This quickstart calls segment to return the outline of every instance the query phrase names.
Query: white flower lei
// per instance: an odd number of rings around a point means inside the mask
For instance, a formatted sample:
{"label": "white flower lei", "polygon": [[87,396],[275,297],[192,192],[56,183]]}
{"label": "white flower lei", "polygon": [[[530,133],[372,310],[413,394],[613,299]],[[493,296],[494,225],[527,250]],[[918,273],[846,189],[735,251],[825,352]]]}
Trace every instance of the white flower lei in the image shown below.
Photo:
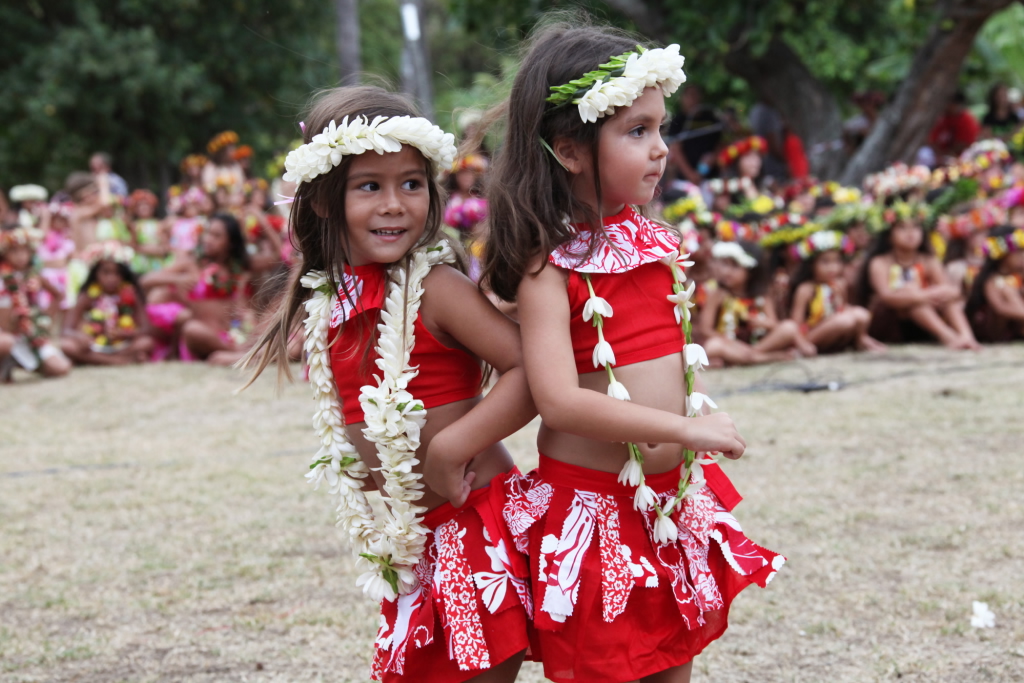
{"label": "white flower lei", "polygon": [[290,152],[285,159],[284,181],[297,183],[308,182],[338,165],[344,156],[361,154],[367,151],[374,151],[379,154],[399,152],[403,144],[412,145],[438,164],[442,170],[452,167],[456,153],[456,148],[453,135],[445,132],[425,118],[405,116],[391,118],[379,116],[369,123],[365,116],[357,116],[351,120],[346,116],[338,126],[334,120],[309,142]]}
{"label": "white flower lei", "polygon": [[300,282],[314,293],[306,302],[305,349],[308,357],[309,377],[317,407],[312,421],[321,443],[306,478],[317,488],[324,479],[330,485],[329,493],[338,497],[337,524],[346,530],[359,558],[357,566],[362,572],[356,582],[375,600],[394,600],[398,595],[411,593],[418,584],[412,569],[422,558],[427,530],[422,524],[424,509],[414,503],[423,496],[421,475],[413,472],[427,410],[406,389],[419,370],[408,365],[415,340],[414,325],[423,291],[422,282],[434,265],[455,261],[451,248],[443,242],[413,251],[408,268],[393,269],[381,315],[376,363],[384,376],[376,376],[378,386],[368,385],[361,387],[360,401],[367,427],[362,432],[377,448],[385,481],[387,512],[382,520],[377,520],[362,488],[362,481],[370,472],[346,434],[328,347],[330,317],[338,293],[331,291],[324,271],[310,271]]}
{"label": "white flower lei", "polygon": [[[676,495],[659,507],[656,492],[646,485],[643,470],[643,455],[635,443],[627,443],[629,456],[618,477],[620,483],[636,487],[634,508],[643,512],[655,508],[657,516],[654,527],[655,541],[662,544],[675,541],[678,535],[677,527],[670,518],[671,511],[685,498],[696,494],[704,487],[703,465],[716,462],[710,458],[698,460],[695,452],[688,449],[684,450],[684,461]],[[668,262],[674,278],[673,293],[667,297],[675,306],[674,311],[677,323],[681,325],[684,337],[684,362],[686,385],[685,413],[687,417],[697,417],[705,404],[713,408],[718,407],[707,395],[693,391],[695,373],[708,365],[707,353],[700,345],[692,343],[691,309],[694,305],[691,299],[695,291],[695,283],[691,282],[687,288],[684,268],[694,265],[688,255],[680,252]],[[581,273],[590,293],[582,314],[585,321],[592,320],[599,333],[593,356],[595,368],[604,366],[609,378],[608,396],[622,400],[631,400],[626,387],[616,380],[612,368],[615,364],[615,357],[611,345],[605,340],[603,332],[604,318],[613,316],[613,311],[608,301],[595,295],[589,274]]]}
{"label": "white flower lei", "polygon": [[566,85],[552,87],[553,95],[546,100],[559,105],[571,102],[577,105],[583,122],[595,122],[601,117],[614,114],[616,108],[629,106],[649,87],[659,86],[666,97],[674,93],[686,79],[683,69],[685,58],[679,54],[679,44],[672,44],[667,47],[647,50],[639,46],[636,51],[614,57],[607,63]]}

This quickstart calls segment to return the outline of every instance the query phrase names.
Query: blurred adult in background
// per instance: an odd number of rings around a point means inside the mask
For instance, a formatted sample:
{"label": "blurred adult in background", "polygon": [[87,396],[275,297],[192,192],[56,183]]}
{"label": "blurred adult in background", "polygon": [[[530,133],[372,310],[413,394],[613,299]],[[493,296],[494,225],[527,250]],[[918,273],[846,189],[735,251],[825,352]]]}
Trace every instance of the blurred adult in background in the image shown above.
{"label": "blurred adult in background", "polygon": [[682,90],[679,97],[680,110],[671,120],[666,134],[670,140],[682,135],[682,139],[670,142],[668,164],[676,177],[698,184],[708,175],[716,150],[722,138],[722,122],[712,108],[703,104],[703,94],[699,86],[689,85]]}
{"label": "blurred adult in background", "polygon": [[935,153],[939,158],[953,156],[957,156],[978,139],[981,126],[966,108],[967,99],[963,91],[958,90],[951,99],[930,133],[929,138],[929,143]]}
{"label": "blurred adult in background", "polygon": [[1012,107],[1009,99],[1007,86],[1003,83],[996,83],[990,88],[987,99],[988,110],[982,120],[982,138],[997,137],[1005,140],[1013,134],[1021,124],[1021,120],[1018,114]]}
{"label": "blurred adult in background", "polygon": [[754,134],[763,138],[768,142],[768,148],[767,153],[763,155],[763,174],[774,179],[778,182],[785,181],[788,177],[788,170],[785,151],[786,126],[783,118],[779,111],[765,98],[761,98],[751,109],[749,117],[750,126]]}
{"label": "blurred adult in background", "polygon": [[123,198],[128,196],[128,186],[125,180],[119,175],[112,170],[112,158],[107,152],[96,152],[90,157],[89,165],[90,172],[95,176],[97,183],[101,185],[106,184],[111,194]]}
{"label": "blurred adult in background", "polygon": [[880,110],[886,101],[884,93],[877,91],[865,91],[856,93],[852,96],[852,102],[860,109],[860,113],[845,121],[843,125],[844,142],[848,153],[852,154],[864,141],[870,133],[876,123]]}

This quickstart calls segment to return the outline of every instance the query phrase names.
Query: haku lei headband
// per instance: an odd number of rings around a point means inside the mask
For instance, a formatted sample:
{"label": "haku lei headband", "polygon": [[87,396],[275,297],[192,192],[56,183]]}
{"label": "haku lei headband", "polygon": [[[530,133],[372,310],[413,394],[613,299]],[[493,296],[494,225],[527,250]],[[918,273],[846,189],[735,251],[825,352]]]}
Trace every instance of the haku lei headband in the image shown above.
{"label": "haku lei headband", "polygon": [[356,116],[351,120],[346,116],[339,125],[334,120],[310,141],[289,153],[286,158],[284,180],[298,184],[311,181],[320,175],[325,174],[340,163],[344,156],[361,154],[367,151],[374,151],[379,154],[400,152],[403,144],[412,145],[443,169],[451,168],[456,155],[456,148],[453,135],[445,132],[425,118],[408,116],[390,117],[377,116],[371,123],[365,116]]}
{"label": "haku lei headband", "polygon": [[754,269],[757,265],[757,260],[752,256],[737,242],[716,242],[712,248],[712,257],[718,259],[731,259],[745,269]]}
{"label": "haku lei headband", "polygon": [[1000,260],[1011,253],[1024,250],[1024,229],[1018,229],[1008,235],[1004,236],[987,238],[983,247],[983,252],[987,258],[994,260]]}
{"label": "haku lei headband", "polygon": [[852,241],[841,232],[832,230],[821,230],[810,235],[792,246],[793,253],[801,259],[805,260],[816,254],[834,250],[850,253],[853,247]]}
{"label": "haku lei headband", "polygon": [[603,116],[614,114],[616,108],[629,106],[649,87],[659,86],[666,97],[674,93],[686,79],[683,69],[684,57],[679,54],[679,44],[673,44],[665,48],[648,49],[638,46],[636,50],[613,57],[606,63],[567,84],[550,88],[553,93],[545,100],[559,107],[570,103],[578,106],[581,119],[585,122],[593,123]]}

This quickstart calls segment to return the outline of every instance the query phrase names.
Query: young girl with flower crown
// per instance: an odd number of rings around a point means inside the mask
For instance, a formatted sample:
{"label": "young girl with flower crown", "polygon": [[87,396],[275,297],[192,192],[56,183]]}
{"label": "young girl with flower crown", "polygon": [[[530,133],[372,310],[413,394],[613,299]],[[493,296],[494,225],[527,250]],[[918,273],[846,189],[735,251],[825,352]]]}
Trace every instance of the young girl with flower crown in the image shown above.
{"label": "young girl with flower crown", "polygon": [[790,318],[806,330],[806,338],[822,352],[842,350],[853,345],[857,350],[882,351],[887,347],[867,334],[872,315],[865,307],[847,304],[847,284],[843,277],[843,255],[853,253],[854,245],[846,235],[838,231],[824,230],[812,234],[791,247],[793,255],[801,260],[793,281],[790,308]]}
{"label": "young girl with flower crown", "polygon": [[39,274],[33,265],[33,253],[38,247],[41,236],[35,228],[19,227],[0,232],[0,382],[9,382],[14,363],[29,371],[36,371],[46,377],[64,376],[71,370],[71,363],[50,340],[51,319],[42,304],[41,295],[45,290],[50,296],[50,309],[54,309],[61,293],[57,288]]}
{"label": "young girl with flower crown", "polygon": [[909,336],[928,336],[938,339],[943,345],[953,349],[976,349],[980,348],[966,317],[960,287],[951,283],[937,258],[932,254],[922,226],[926,210],[920,205],[895,201],[883,214],[884,230],[878,234],[865,260],[858,286],[858,302],[872,312],[871,336],[884,342],[903,342]]}
{"label": "young girl with flower crown", "polygon": [[720,359],[730,365],[749,365],[790,359],[796,354],[813,357],[818,349],[805,337],[796,321],[778,319],[772,297],[768,295],[768,272],[759,246],[750,242],[717,242],[711,252],[717,263],[718,288],[709,294],[700,318],[701,330],[709,358]]}
{"label": "young girl with flower crown", "polygon": [[1024,338],[1024,228],[1015,228],[1009,224],[992,229],[986,238],[982,250],[985,256],[985,261],[975,279],[966,308],[966,313],[978,338],[985,342],[1004,342]]}
{"label": "young girl with flower crown", "polygon": [[[248,360],[260,358],[257,374],[273,359],[284,368],[289,337],[301,327],[316,404],[314,423],[321,445],[306,477],[316,485],[325,480],[338,502],[338,520],[358,554],[359,585],[382,606],[372,671],[374,679],[417,682],[514,681],[528,645],[527,620],[532,607],[524,563],[501,519],[503,485],[515,469],[500,440],[524,426],[536,413],[527,388],[516,325],[496,310],[459,267],[456,251],[439,236],[444,202],[434,175],[452,165],[455,139],[421,117],[407,98],[369,86],[330,90],[318,99],[306,117],[304,144],[287,156],[285,180],[298,184],[291,212],[292,238],[302,261],[272,328],[258,340]],[[388,512],[378,517],[367,502],[365,488],[381,490]],[[481,398],[483,362],[501,374],[486,397]]]}
{"label": "young girl with flower crown", "polygon": [[75,363],[93,365],[118,365],[146,362],[153,347],[143,292],[136,275],[130,268],[136,253],[130,248],[115,241],[93,244],[82,257],[89,266],[89,272],[75,305],[68,316],[61,346],[65,354]]}
{"label": "young girl with flower crown", "polygon": [[558,682],[688,681],[692,659],[725,630],[730,602],[749,583],[767,584],[784,559],[748,541],[730,511],[740,498],[709,453],[740,457],[746,445],[727,414],[700,415],[710,399],[694,390],[694,373],[708,362],[702,348],[690,342],[690,298],[694,290],[684,271],[690,264],[679,250],[679,236],[634,209],[652,200],[666,164],[667,149],[659,132],[665,116],[664,100],[684,79],[678,47],[644,50],[630,36],[608,29],[549,26],[536,35],[515,79],[507,106],[507,133],[490,182],[490,228],[484,280],[501,299],[518,301],[525,365],[533,397],[543,419],[538,438],[540,465],[533,473],[510,479],[504,513],[517,547],[529,554],[539,655],[547,677]]}

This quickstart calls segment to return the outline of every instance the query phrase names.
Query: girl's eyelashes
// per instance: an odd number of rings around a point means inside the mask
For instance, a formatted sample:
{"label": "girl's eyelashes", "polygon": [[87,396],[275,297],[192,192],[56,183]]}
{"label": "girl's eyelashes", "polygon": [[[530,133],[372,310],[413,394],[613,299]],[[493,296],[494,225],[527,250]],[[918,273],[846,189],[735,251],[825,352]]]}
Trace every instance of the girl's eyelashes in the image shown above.
{"label": "girl's eyelashes", "polygon": [[402,188],[406,190],[417,190],[423,187],[423,183],[417,179],[411,179],[406,181],[402,184]]}
{"label": "girl's eyelashes", "polygon": [[365,182],[356,188],[360,190],[373,192],[379,190],[379,184],[375,182]]}

